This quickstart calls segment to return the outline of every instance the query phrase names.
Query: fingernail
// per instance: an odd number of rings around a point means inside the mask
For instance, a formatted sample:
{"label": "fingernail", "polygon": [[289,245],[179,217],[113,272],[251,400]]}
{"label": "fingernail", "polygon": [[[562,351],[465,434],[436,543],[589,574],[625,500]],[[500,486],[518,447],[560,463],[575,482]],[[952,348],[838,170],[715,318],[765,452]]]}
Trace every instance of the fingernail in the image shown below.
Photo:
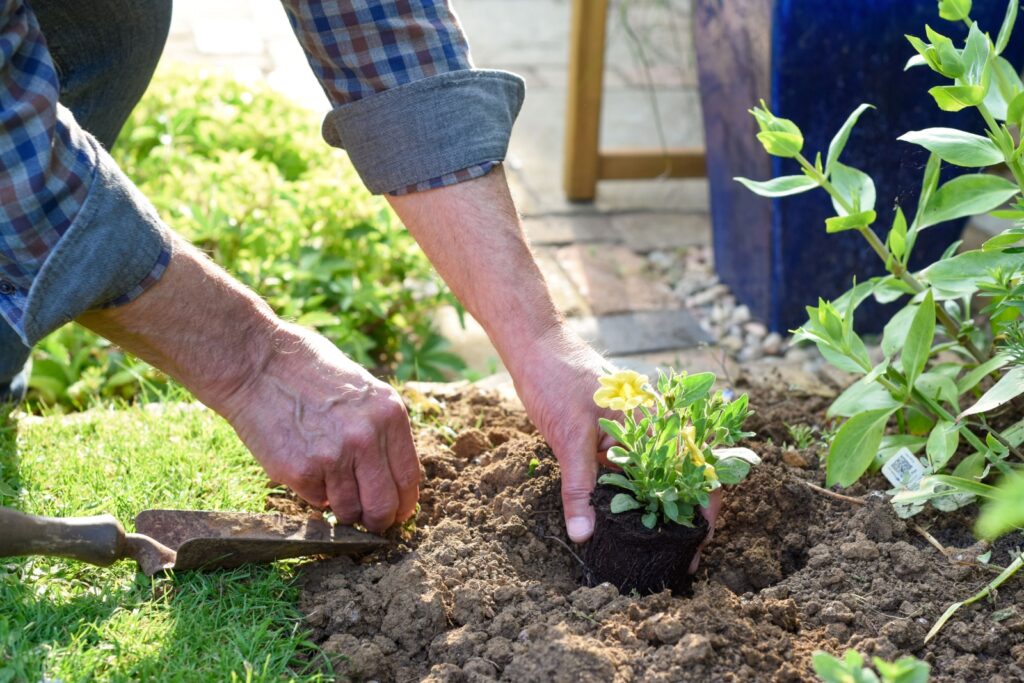
{"label": "fingernail", "polygon": [[593,525],[590,519],[586,517],[580,516],[569,518],[567,522],[567,531],[570,538],[573,542],[580,543],[584,542],[591,536],[593,529]]}

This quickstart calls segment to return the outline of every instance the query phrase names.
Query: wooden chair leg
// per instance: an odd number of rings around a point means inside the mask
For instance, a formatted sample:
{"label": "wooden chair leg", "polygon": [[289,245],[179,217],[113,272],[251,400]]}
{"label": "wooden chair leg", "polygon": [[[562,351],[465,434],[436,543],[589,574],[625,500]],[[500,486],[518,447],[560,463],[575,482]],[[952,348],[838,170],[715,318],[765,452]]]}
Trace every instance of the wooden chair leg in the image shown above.
{"label": "wooden chair leg", "polygon": [[569,64],[564,163],[564,189],[569,200],[576,201],[591,201],[595,198],[599,169],[599,141],[608,0],[573,0]]}

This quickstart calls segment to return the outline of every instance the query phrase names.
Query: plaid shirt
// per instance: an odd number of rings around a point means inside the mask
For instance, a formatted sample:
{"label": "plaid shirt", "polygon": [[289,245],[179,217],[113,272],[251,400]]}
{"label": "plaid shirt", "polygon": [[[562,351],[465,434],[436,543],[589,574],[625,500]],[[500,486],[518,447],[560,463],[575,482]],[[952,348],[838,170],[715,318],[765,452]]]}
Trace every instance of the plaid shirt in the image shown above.
{"label": "plaid shirt", "polygon": [[[21,325],[28,293],[50,253],[70,227],[90,192],[97,163],[97,142],[80,128],[69,111],[58,103],[59,80],[39,24],[25,0],[0,0],[0,314],[24,337]],[[437,74],[472,68],[468,45],[454,12],[444,0],[282,0],[291,25],[330,101],[337,106],[363,99],[385,90]],[[487,174],[499,161],[491,161],[390,191],[395,195],[450,185]],[[164,254],[144,281],[112,301],[95,303],[101,306],[121,305],[137,296],[158,279],[168,264],[169,254]]]}

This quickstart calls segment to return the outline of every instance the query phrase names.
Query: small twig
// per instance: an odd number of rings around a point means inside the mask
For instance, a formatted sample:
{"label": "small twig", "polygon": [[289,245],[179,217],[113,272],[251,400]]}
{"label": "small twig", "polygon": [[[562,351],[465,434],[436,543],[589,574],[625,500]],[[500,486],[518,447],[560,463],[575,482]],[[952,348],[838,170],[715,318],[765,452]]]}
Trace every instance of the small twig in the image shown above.
{"label": "small twig", "polygon": [[917,532],[931,545],[948,558],[950,555],[950,550],[944,546],[925,529],[917,524],[913,524],[912,528]]}
{"label": "small twig", "polygon": [[845,495],[830,490],[819,486],[809,481],[803,481],[804,484],[814,491],[818,493],[834,499],[858,505],[865,505],[868,503],[864,499]]}
{"label": "small twig", "polygon": [[577,561],[582,566],[586,566],[582,559],[573,551],[571,547],[559,538],[551,535],[547,535],[543,537],[555,541],[564,547]]}

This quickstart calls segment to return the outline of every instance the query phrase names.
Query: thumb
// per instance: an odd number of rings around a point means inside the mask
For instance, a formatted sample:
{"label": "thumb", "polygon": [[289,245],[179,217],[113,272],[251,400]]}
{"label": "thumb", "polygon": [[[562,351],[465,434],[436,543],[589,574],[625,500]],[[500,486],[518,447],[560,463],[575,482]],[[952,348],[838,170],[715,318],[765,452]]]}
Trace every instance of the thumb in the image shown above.
{"label": "thumb", "polygon": [[596,449],[596,435],[592,435],[560,458],[561,476],[561,489],[566,527],[569,538],[576,543],[582,543],[588,540],[593,532],[595,516],[590,500],[595,484],[597,472]]}

